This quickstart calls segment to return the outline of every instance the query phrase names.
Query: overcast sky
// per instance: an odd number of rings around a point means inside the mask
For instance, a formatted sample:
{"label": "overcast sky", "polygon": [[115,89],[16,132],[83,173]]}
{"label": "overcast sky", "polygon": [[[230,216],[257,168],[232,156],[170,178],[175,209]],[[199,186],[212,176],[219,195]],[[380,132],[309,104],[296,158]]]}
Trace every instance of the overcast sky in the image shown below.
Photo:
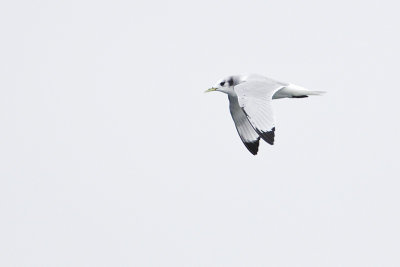
{"label": "overcast sky", "polygon": [[[9,266],[363,266],[400,266],[400,194],[399,139],[400,89],[398,85],[400,52],[398,1],[197,1],[73,1],[2,1],[0,9],[0,266]],[[276,122],[276,144],[272,146],[262,142],[258,156],[251,155],[240,141],[229,113],[227,96],[221,93],[203,94],[203,91],[225,76],[239,73],[257,73],[314,90],[328,91],[323,97],[275,100],[274,107]]]}

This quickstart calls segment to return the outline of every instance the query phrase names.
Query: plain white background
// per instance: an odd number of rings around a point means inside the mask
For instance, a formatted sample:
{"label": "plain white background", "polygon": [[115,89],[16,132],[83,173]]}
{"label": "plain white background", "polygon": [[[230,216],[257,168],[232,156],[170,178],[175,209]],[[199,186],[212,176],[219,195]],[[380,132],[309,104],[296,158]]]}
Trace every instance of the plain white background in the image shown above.
{"label": "plain white background", "polygon": [[[399,128],[399,4],[393,1],[85,1],[3,1],[0,10],[0,266],[400,266]],[[241,143],[229,114],[227,96],[220,93],[202,94],[223,76],[238,73],[257,73],[314,90],[327,90],[326,96],[303,99],[288,99],[273,101],[276,120],[276,145],[261,144],[259,156],[253,157]]]}

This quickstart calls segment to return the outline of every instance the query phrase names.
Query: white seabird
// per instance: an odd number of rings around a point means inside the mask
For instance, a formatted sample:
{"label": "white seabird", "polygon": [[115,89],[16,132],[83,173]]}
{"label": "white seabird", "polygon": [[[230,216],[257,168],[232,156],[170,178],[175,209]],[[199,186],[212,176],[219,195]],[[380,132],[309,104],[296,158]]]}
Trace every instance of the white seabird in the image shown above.
{"label": "white seabird", "polygon": [[230,112],[235,124],[238,133],[242,141],[248,150],[255,156],[258,151],[260,137],[269,144],[274,145],[275,128],[271,103],[272,99],[287,98],[303,98],[312,95],[320,95],[325,92],[319,91],[311,91],[299,86],[293,84],[281,82],[256,74],[249,75],[236,75],[225,78],[217,82],[215,86],[205,92],[218,91],[228,94],[230,106]]}

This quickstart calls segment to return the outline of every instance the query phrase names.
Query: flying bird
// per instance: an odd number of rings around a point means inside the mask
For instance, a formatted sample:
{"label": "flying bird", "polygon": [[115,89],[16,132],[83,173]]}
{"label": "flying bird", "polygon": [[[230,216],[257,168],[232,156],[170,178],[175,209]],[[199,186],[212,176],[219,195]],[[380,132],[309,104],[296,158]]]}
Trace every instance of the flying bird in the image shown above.
{"label": "flying bird", "polygon": [[281,82],[256,74],[249,75],[238,75],[230,76],[220,80],[211,88],[204,92],[218,91],[228,94],[230,112],[236,127],[238,133],[242,141],[248,150],[255,156],[258,151],[260,137],[272,146],[274,144],[275,132],[275,127],[271,103],[273,99],[288,98],[304,98],[313,95],[320,95],[324,93],[323,91],[311,91],[299,86],[293,84]]}

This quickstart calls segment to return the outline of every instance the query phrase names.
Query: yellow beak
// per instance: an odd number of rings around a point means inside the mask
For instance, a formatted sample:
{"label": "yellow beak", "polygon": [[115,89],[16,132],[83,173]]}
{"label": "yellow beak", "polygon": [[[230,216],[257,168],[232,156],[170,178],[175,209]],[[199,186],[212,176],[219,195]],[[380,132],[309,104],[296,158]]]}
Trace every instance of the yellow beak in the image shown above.
{"label": "yellow beak", "polygon": [[205,93],[215,91],[218,89],[216,88],[211,88],[207,90],[206,89]]}

